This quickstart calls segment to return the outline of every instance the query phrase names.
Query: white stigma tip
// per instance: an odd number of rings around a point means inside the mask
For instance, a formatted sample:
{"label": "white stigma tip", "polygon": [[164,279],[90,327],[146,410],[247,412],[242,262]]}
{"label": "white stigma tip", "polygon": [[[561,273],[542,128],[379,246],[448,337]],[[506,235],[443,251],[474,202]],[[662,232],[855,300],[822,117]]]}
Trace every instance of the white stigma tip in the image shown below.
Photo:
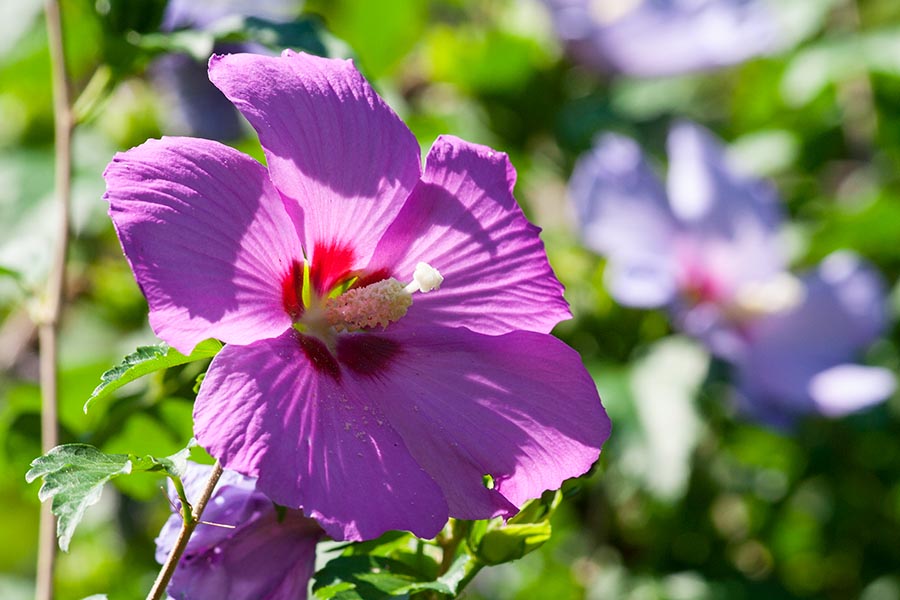
{"label": "white stigma tip", "polygon": [[443,277],[438,270],[428,264],[423,262],[418,262],[415,268],[413,276],[413,282],[406,286],[406,290],[411,293],[415,291],[420,291],[424,293],[439,289],[443,281]]}

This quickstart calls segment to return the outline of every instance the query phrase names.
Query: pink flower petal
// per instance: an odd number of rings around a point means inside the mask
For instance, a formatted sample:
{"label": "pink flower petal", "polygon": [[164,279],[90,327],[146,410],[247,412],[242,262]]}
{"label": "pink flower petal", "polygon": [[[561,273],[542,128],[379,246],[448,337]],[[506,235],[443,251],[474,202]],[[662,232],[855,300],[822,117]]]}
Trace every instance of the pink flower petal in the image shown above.
{"label": "pink flower petal", "polygon": [[[434,480],[414,461],[404,443],[373,399],[385,387],[376,380],[366,379],[366,386],[359,386],[349,369],[340,369],[323,345],[292,330],[280,337],[246,346],[226,346],[212,362],[194,407],[195,434],[200,443],[226,467],[259,478],[258,487],[280,505],[303,508],[306,514],[317,519],[332,538],[357,540],[373,538],[388,530],[405,529],[425,538],[436,535],[448,518],[447,504]],[[357,367],[362,370],[372,364],[373,358]]]}
{"label": "pink flower petal", "polygon": [[562,294],[562,287],[550,268],[537,228],[526,220],[512,195],[515,173],[505,154],[449,136],[440,136],[429,151],[423,178],[380,243],[370,269],[387,268],[398,280],[410,280],[417,262],[423,261],[438,269],[445,278],[440,291],[415,295],[413,306],[405,320],[426,325],[464,326],[481,333],[500,334],[519,329],[548,332],[560,321],[571,317]]}
{"label": "pink flower petal", "polygon": [[110,214],[127,257],[150,306],[150,324],[159,337],[186,354],[200,341],[214,336],[228,343],[243,344],[278,335],[291,325],[282,296],[282,283],[296,260],[302,258],[301,246],[276,190],[271,186],[264,167],[249,157],[217,142],[190,138],[165,138],[151,141],[114,157],[105,173]]}
{"label": "pink flower petal", "polygon": [[[464,329],[432,328],[427,335],[412,327],[385,331],[384,337],[395,340],[403,354],[362,383],[406,442],[410,452],[443,489],[449,503],[451,516],[477,520],[498,514],[503,505],[517,507],[546,490],[559,488],[563,480],[584,474],[597,459],[602,445],[610,433],[610,423],[592,380],[576,352],[552,336],[533,332],[514,332],[499,336],[480,335]],[[489,497],[483,483],[483,475],[490,475],[505,503]]]}
{"label": "pink flower petal", "polygon": [[247,118],[257,131],[266,155],[272,182],[287,199],[286,203],[306,244],[305,248],[314,266],[319,249],[350,249],[350,269],[366,266],[373,249],[417,182],[421,171],[419,146],[412,133],[373,90],[350,61],[326,59],[287,50],[280,57],[240,54],[211,57],[209,69],[210,78]]}

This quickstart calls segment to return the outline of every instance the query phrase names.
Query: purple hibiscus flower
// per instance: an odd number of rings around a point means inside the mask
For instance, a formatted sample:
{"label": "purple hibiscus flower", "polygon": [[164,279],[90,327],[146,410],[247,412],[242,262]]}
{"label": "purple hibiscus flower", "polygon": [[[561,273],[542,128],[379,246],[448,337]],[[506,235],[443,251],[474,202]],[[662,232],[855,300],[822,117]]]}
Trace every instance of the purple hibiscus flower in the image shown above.
{"label": "purple hibiscus flower", "polygon": [[[197,527],[192,536],[167,588],[167,594],[174,600],[297,600],[306,598],[308,583],[314,571],[316,543],[325,534],[315,521],[306,517],[298,510],[277,511],[271,500],[257,490],[254,480],[225,469]],[[183,519],[176,509],[164,525],[157,539],[156,559],[161,564],[165,562],[178,537]],[[211,471],[211,467],[188,462],[188,468],[183,478],[187,499],[192,502],[199,498]],[[180,502],[174,488],[170,483],[169,495],[174,508],[180,510]]]}
{"label": "purple hibiscus flower", "polygon": [[723,67],[778,50],[782,44],[783,37],[776,19],[765,1],[757,0],[544,0],[551,10],[558,34],[576,58],[599,69],[644,77],[671,75]]}
{"label": "purple hibiscus flower", "polygon": [[[668,138],[669,170],[665,189],[650,168],[635,141],[611,133],[600,138],[592,151],[578,162],[570,182],[570,194],[578,213],[585,244],[608,259],[604,278],[611,295],[621,304],[644,308],[667,307],[679,328],[702,340],[715,355],[734,364],[745,409],[773,423],[786,422],[806,412],[840,415],[884,399],[892,390],[893,377],[881,370],[846,365],[879,335],[884,325],[884,292],[875,274],[855,260],[833,258],[823,263],[817,274],[798,279],[787,271],[787,254],[779,234],[782,218],[776,195],[764,182],[747,177],[728,164],[719,143],[705,130],[688,122],[675,125]],[[851,264],[840,278],[834,275],[837,264]],[[835,393],[848,387],[851,380],[858,386],[854,394]]]}
{"label": "purple hibiscus flower", "polygon": [[213,360],[195,404],[195,436],[224,466],[258,478],[258,488],[279,504],[302,508],[337,539],[367,539],[390,529],[406,529],[426,538],[437,534],[449,516],[471,519],[513,515],[523,502],[590,468],[611,428],[592,381],[575,352],[548,334],[556,323],[570,315],[535,228],[524,217],[512,196],[515,174],[505,154],[449,136],[441,136],[430,149],[423,173],[417,140],[350,63],[286,51],[280,58],[246,54],[212,57],[209,76],[257,129],[269,168],[216,142],[186,138],[157,139],[115,157],[105,173],[110,212],[126,255],[150,305],[150,325],[161,338],[185,353],[204,338],[217,337],[228,344]]}

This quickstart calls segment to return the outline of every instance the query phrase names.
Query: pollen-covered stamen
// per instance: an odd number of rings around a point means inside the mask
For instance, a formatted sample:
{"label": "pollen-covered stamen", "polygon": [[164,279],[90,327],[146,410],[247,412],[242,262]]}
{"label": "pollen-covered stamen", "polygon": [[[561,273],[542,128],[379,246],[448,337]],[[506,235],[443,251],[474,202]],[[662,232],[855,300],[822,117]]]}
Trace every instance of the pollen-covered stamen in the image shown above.
{"label": "pollen-covered stamen", "polygon": [[401,283],[395,279],[391,278],[360,288],[351,289],[339,296],[327,300],[325,307],[325,314],[329,324],[339,331],[344,330],[351,331],[378,326],[384,327],[404,316],[413,299]]}
{"label": "pollen-covered stamen", "polygon": [[439,289],[443,279],[439,272],[428,264],[419,262],[415,270],[412,282],[406,285],[393,278],[382,280],[360,288],[353,288],[338,296],[327,300],[325,304],[325,318],[336,331],[355,331],[379,326],[383,328],[403,317],[412,303],[412,294],[417,291],[426,292]]}

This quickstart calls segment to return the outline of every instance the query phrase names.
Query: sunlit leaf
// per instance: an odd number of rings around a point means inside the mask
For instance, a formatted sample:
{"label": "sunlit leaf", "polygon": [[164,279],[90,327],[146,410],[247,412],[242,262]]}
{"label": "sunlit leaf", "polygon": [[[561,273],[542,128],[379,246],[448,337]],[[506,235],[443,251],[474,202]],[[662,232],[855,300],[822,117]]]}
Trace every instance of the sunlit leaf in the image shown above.
{"label": "sunlit leaf", "polygon": [[288,22],[277,22],[255,17],[232,16],[221,19],[205,29],[187,29],[170,32],[155,32],[142,35],[133,33],[127,39],[150,54],[155,54],[175,52],[188,54],[205,64],[217,43],[255,43],[277,51],[286,48],[304,51],[319,55],[326,55],[326,49],[321,36],[321,26],[317,20],[310,18],[303,18]]}
{"label": "sunlit leaf", "polygon": [[154,346],[141,346],[133,353],[125,357],[119,365],[105,372],[101,377],[101,383],[96,387],[84,406],[85,413],[94,402],[107,397],[115,391],[126,384],[152,372],[212,357],[224,346],[219,341],[212,339],[199,343],[190,355],[186,356],[164,343]]}
{"label": "sunlit leaf", "polygon": [[529,501],[520,512],[505,523],[500,519],[474,522],[468,536],[468,545],[478,560],[487,565],[496,565],[519,559],[543,545],[550,537],[552,530],[549,520],[553,513],[559,505],[563,496],[561,492],[547,492],[540,498]]}
{"label": "sunlit leaf", "polygon": [[125,454],[105,454],[93,446],[82,444],[69,444],[54,448],[44,455],[35,459],[25,477],[28,484],[43,477],[43,483],[39,492],[39,498],[42,502],[52,499],[52,513],[58,517],[57,532],[60,549],[67,551],[72,535],[83,517],[85,510],[99,500],[104,485],[113,478],[139,471],[163,471],[177,476],[183,471],[188,449],[167,458],[157,458],[150,456],[139,457]]}
{"label": "sunlit leaf", "polygon": [[408,597],[408,587],[417,583],[416,574],[405,563],[384,557],[368,556],[342,556],[329,561],[323,569],[316,573],[313,589],[314,597],[323,600],[331,599],[340,600],[375,600],[386,598]]}

